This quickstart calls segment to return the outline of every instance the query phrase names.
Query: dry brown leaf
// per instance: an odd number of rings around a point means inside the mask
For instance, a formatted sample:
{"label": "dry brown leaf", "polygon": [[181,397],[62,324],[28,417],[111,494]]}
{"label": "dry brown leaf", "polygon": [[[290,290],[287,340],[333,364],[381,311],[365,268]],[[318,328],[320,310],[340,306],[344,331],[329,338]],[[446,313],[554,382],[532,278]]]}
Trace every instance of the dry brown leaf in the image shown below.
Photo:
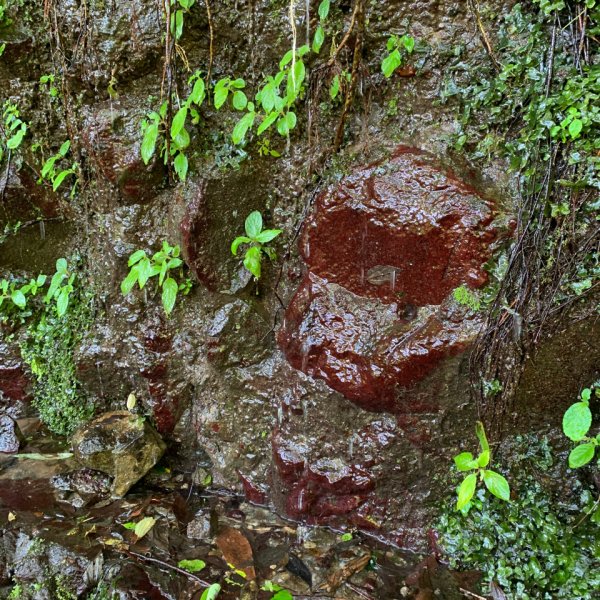
{"label": "dry brown leaf", "polygon": [[223,527],[216,538],[216,544],[223,555],[227,563],[231,564],[237,569],[244,572],[250,581],[256,578],[252,549],[248,540],[241,532],[233,528],[227,527]]}
{"label": "dry brown leaf", "polygon": [[346,581],[351,577],[365,568],[371,559],[371,554],[367,553],[348,562],[339,569],[335,570],[328,578],[326,582],[320,586],[319,590],[327,592],[334,592]]}

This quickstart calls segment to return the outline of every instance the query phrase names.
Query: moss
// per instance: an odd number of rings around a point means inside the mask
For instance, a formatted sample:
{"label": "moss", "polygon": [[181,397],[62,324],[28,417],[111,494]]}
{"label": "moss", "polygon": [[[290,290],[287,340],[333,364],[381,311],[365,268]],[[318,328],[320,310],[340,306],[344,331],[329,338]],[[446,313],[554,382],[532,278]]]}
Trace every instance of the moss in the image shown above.
{"label": "moss", "polygon": [[82,388],[77,378],[73,353],[91,325],[93,318],[92,298],[88,293],[75,291],[71,296],[68,310],[62,317],[58,316],[54,306],[48,307],[39,320],[28,328],[26,340],[21,347],[22,356],[31,369],[36,378],[34,389],[34,405],[38,409],[41,421],[53,432],[62,435],[69,435],[81,424],[90,419],[93,413],[93,407],[83,393]]}
{"label": "moss", "polygon": [[454,510],[455,497],[450,498],[436,527],[440,535],[440,544],[447,555],[453,568],[482,570],[486,588],[494,580],[509,597],[523,599],[574,599],[591,600],[600,587],[600,573],[593,568],[600,554],[599,524],[583,518],[594,502],[591,492],[579,481],[569,482],[570,497],[563,498],[549,490],[545,482],[552,462],[552,455],[547,442],[530,437],[524,444],[513,446],[513,460],[511,466],[511,485],[516,495],[510,503],[502,502],[482,493],[473,501],[471,510],[465,515]]}

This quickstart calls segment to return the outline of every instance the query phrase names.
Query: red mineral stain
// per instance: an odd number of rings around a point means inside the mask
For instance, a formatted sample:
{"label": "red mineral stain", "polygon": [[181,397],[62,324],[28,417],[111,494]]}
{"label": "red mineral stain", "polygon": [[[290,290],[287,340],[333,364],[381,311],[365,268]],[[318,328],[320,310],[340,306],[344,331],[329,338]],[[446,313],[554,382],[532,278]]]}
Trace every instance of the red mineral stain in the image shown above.
{"label": "red mineral stain", "polygon": [[498,236],[492,224],[495,214],[492,203],[450,172],[437,166],[430,156],[418,150],[404,146],[399,148],[391,159],[358,170],[318,196],[313,213],[302,230],[300,249],[308,270],[288,308],[278,340],[290,363],[296,368],[323,381],[368,411],[403,412],[396,402],[397,386],[408,388],[424,378],[445,358],[462,352],[479,325],[465,315],[466,311],[451,301],[453,290],[463,284],[473,289],[483,286],[488,281],[483,265],[491,256],[491,245]]}

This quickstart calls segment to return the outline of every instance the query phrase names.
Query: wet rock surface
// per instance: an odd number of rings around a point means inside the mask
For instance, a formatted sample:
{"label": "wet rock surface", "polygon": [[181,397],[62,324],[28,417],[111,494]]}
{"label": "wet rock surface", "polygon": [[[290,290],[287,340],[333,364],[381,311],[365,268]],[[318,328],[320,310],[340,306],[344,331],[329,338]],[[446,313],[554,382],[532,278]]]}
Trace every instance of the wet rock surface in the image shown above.
{"label": "wet rock surface", "polygon": [[424,378],[444,358],[462,351],[477,331],[477,322],[449,299],[451,292],[461,284],[474,289],[485,284],[488,278],[482,267],[491,254],[491,243],[498,237],[492,223],[494,215],[492,205],[471,188],[434,164],[431,157],[413,148],[400,147],[390,160],[356,171],[317,197],[312,215],[304,225],[300,248],[308,271],[286,312],[278,342],[294,367],[320,379],[367,410],[395,411],[396,386],[407,387]]}
{"label": "wet rock surface", "polygon": [[[221,583],[221,597],[230,600],[246,598],[266,600],[274,594],[259,589],[268,580],[280,586],[299,598],[328,596],[346,600],[366,598],[421,598],[420,594],[437,592],[449,600],[461,597],[459,587],[471,588],[431,557],[420,565],[421,557],[386,547],[358,533],[343,537],[340,531],[310,527],[281,520],[269,510],[249,505],[238,496],[216,490],[198,493],[189,488],[191,481],[185,474],[175,471],[169,481],[181,481],[175,492],[156,486],[152,492],[132,493],[127,498],[76,507],[60,494],[75,484],[80,491],[98,492],[97,477],[89,470],[54,476],[54,488],[50,483],[50,472],[43,461],[36,461],[31,468],[32,481],[37,481],[40,493],[30,496],[27,504],[16,502],[3,495],[0,499],[0,517],[4,523],[0,543],[0,593],[4,598],[18,585],[26,596],[41,600],[71,597],[94,598],[102,592],[126,599],[196,600],[209,583]],[[154,518],[154,526],[142,537],[136,536],[131,526],[146,517]],[[205,568],[192,574],[180,569],[183,561],[204,561]],[[244,578],[234,570],[245,571]]]}
{"label": "wet rock surface", "polygon": [[0,453],[16,453],[24,442],[24,437],[16,421],[7,415],[0,415]]}
{"label": "wet rock surface", "polygon": [[125,411],[116,411],[101,415],[74,433],[72,442],[75,458],[83,465],[91,469],[103,472],[113,477],[112,494],[116,497],[121,497],[159,461],[166,447],[158,433],[141,417]]}

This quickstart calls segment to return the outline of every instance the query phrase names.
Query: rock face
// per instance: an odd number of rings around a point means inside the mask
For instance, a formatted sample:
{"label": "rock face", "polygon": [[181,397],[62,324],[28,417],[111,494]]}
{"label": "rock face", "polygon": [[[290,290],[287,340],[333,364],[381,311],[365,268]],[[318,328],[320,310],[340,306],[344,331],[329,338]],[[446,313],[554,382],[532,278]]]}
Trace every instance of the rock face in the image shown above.
{"label": "rock face", "polygon": [[88,468],[103,472],[114,477],[112,491],[114,497],[121,497],[158,462],[165,450],[166,446],[156,431],[143,419],[126,411],[114,411],[100,416],[77,431],[73,437],[73,451],[78,461]]}
{"label": "rock face", "polygon": [[9,415],[0,415],[0,453],[16,453],[24,441],[24,437],[19,428],[18,424]]}
{"label": "rock face", "polygon": [[435,165],[430,157],[415,149],[400,146],[391,160],[360,169],[318,196],[313,214],[305,225],[301,240],[301,253],[309,269],[289,307],[279,338],[280,345],[294,367],[322,380],[367,410],[394,410],[395,387],[409,386],[423,379],[443,358],[461,351],[477,330],[477,325],[450,297],[453,290],[461,284],[473,289],[483,286],[488,278],[482,266],[491,255],[490,245],[498,237],[492,223],[494,213],[491,204],[469,187]]}

